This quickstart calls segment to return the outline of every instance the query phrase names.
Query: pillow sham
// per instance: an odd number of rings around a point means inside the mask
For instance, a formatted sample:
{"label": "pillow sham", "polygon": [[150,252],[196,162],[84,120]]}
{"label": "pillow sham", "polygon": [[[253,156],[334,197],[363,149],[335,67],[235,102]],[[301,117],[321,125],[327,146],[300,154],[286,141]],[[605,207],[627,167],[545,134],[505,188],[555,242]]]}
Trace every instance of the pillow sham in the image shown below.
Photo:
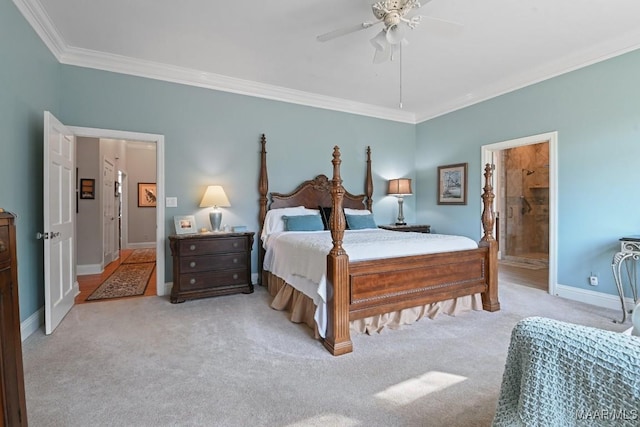
{"label": "pillow sham", "polygon": [[359,215],[355,215],[347,214],[346,217],[346,221],[348,225],[350,230],[369,229],[373,229],[377,228],[374,218],[372,214]]}
{"label": "pillow sham", "polygon": [[281,216],[284,222],[284,231],[319,231],[324,230],[323,223],[320,214],[314,214],[310,215]]}
{"label": "pillow sham", "polygon": [[370,210],[366,209],[358,209],[348,208],[344,208],[343,210],[346,216],[347,215],[371,215],[372,213]]}

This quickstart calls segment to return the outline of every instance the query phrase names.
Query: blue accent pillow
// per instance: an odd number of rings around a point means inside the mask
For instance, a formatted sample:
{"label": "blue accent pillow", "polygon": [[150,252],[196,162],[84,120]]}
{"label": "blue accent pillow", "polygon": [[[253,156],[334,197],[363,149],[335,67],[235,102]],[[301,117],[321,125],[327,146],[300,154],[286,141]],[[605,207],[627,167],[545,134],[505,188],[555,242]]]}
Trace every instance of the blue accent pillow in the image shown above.
{"label": "blue accent pillow", "polygon": [[377,228],[374,218],[372,214],[364,215],[350,215],[346,214],[346,221],[348,225],[349,229],[353,230],[362,229],[366,229]]}
{"label": "blue accent pillow", "polygon": [[286,216],[282,216],[282,220],[284,221],[284,231],[317,231],[324,230],[324,226],[320,215],[314,214],[312,215]]}

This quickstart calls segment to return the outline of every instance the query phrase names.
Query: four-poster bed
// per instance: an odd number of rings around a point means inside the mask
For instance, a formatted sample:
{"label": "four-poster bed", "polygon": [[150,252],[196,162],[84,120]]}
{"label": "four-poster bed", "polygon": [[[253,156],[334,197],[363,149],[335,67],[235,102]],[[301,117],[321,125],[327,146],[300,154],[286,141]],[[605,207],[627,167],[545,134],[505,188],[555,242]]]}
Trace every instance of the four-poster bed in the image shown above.
{"label": "four-poster bed", "polygon": [[[354,214],[358,210],[370,213],[372,209],[373,184],[371,170],[371,151],[367,147],[365,194],[353,195],[342,187],[340,149],[336,146],[333,151],[333,176],[330,181],[324,174],[302,183],[291,193],[270,193],[271,201],[268,205],[268,179],[266,157],[266,138],[262,134],[259,182],[259,217],[261,244],[258,251],[260,284],[269,286],[272,295],[281,294],[287,282],[263,267],[272,264],[273,253],[264,251],[270,235],[265,230],[265,219],[269,222],[268,212],[293,212],[301,216],[312,210],[331,207],[328,222],[331,244],[326,253],[326,266],[321,262],[327,290],[311,296],[307,293],[291,296],[291,289],[286,301],[279,308],[291,308],[291,299],[306,299],[315,304],[315,308],[292,308],[306,313],[297,313],[299,320],[314,328],[310,318],[326,317],[319,334],[325,347],[335,356],[351,352],[350,322],[446,302],[453,308],[464,298],[475,298],[486,311],[499,311],[497,265],[497,243],[493,236],[494,217],[492,206],[494,197],[491,184],[492,166],[486,164],[482,220],[484,235],[479,243],[453,251],[393,256],[382,258],[351,260],[344,246],[346,222],[345,209]],[[390,231],[376,230],[394,235],[416,235],[412,238],[418,240],[418,233],[401,233]],[[318,303],[324,304],[325,314],[318,314]],[[452,237],[465,237],[440,235],[442,241]],[[353,230],[348,237],[359,232]],[[315,309],[315,317],[309,312]]]}

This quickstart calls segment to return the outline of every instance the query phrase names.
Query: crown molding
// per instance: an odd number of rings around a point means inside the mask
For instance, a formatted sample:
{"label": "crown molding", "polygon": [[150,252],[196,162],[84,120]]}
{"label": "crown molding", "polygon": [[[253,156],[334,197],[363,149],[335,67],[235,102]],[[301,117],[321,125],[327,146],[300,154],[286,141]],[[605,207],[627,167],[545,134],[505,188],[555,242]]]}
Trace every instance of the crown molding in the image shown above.
{"label": "crown molding", "polygon": [[376,118],[411,124],[415,124],[453,112],[548,79],[627,53],[640,48],[640,31],[632,32],[612,40],[601,43],[557,61],[534,68],[520,74],[477,89],[473,92],[426,110],[417,113],[395,109],[387,108],[251,81],[165,64],[80,48],[68,46],[41,5],[38,0],[12,0],[16,6],[59,62],[63,64],[96,69],[243,95]]}
{"label": "crown molding", "polygon": [[467,95],[454,99],[431,110],[426,110],[416,113],[416,123],[420,123],[479,103],[570,72],[631,52],[640,48],[640,31],[635,31],[614,39],[606,41],[574,53],[559,60],[533,68],[510,78],[503,79],[493,84],[482,87]]}
{"label": "crown molding", "polygon": [[84,67],[165,81],[221,91],[320,108],[367,116],[412,124],[416,123],[414,113],[400,110],[380,107],[362,103],[305,92],[221,75],[197,70],[101,52],[68,46],[58,60],[63,64]]}
{"label": "crown molding", "polygon": [[66,50],[67,46],[62,37],[53,24],[48,15],[39,2],[35,0],[13,0],[13,2],[24,17],[59,62],[61,57]]}
{"label": "crown molding", "polygon": [[416,123],[415,114],[411,112],[387,108],[270,85],[181,67],[80,48],[68,46],[53,24],[48,15],[37,0],[13,0],[15,5],[59,62],[63,64],[96,69],[147,78],[267,99],[388,120],[412,124]]}

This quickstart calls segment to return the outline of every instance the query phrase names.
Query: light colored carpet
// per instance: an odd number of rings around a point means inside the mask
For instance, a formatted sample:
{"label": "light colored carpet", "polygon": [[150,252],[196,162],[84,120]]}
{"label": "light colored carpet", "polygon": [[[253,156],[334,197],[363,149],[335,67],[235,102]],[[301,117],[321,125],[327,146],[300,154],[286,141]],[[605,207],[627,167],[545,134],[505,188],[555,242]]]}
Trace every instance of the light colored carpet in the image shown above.
{"label": "light colored carpet", "polygon": [[466,427],[491,425],[497,401],[511,330],[518,320],[535,315],[619,331],[629,327],[612,323],[618,312],[558,298],[534,288],[503,282],[500,291],[502,310],[495,313],[480,311],[453,317],[442,315],[433,320],[425,319],[411,326],[371,336],[353,336],[354,353],[339,357],[331,356],[304,326],[289,323],[284,313],[268,309],[269,295],[259,286],[254,293],[203,299],[172,305],[165,298],[149,297],[75,306],[51,337],[37,332],[24,342],[24,362],[28,417],[30,426],[401,426]]}
{"label": "light colored carpet", "polygon": [[146,288],[150,277],[155,267],[155,263],[137,263],[135,264],[122,264],[85,300],[87,301],[117,298],[140,295],[144,294]]}

